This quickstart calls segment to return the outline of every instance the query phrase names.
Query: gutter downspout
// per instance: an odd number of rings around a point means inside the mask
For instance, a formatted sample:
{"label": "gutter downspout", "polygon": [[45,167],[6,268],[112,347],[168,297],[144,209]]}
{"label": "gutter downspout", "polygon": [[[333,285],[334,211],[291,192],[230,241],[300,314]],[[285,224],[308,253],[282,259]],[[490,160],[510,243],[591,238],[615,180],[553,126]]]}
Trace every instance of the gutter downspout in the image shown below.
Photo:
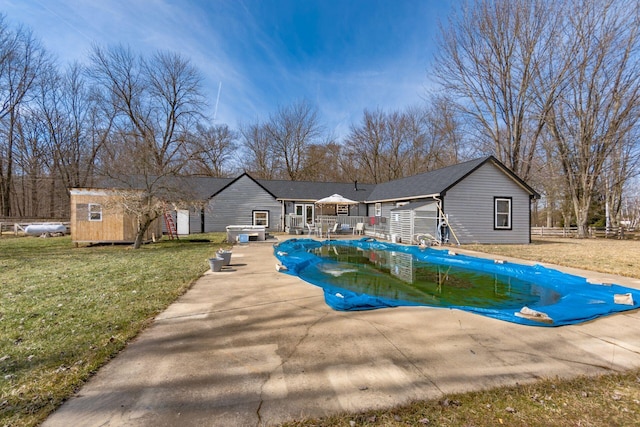
{"label": "gutter downspout", "polygon": [[443,201],[438,197],[434,197],[434,198],[437,202],[438,210],[442,217],[444,221],[455,240],[458,246],[460,246],[460,242],[453,228],[450,224],[442,208]]}

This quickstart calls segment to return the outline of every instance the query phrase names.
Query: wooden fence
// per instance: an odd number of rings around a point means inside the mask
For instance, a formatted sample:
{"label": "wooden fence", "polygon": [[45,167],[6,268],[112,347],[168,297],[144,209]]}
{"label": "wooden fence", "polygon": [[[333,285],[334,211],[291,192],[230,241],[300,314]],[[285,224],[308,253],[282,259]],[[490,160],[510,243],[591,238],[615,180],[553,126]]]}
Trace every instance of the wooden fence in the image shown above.
{"label": "wooden fence", "polygon": [[[636,230],[632,228],[618,227],[589,227],[588,232],[588,237],[594,238],[632,239],[636,239]],[[531,227],[531,233],[532,237],[538,236],[541,237],[564,237],[569,238],[577,236],[577,227]]]}

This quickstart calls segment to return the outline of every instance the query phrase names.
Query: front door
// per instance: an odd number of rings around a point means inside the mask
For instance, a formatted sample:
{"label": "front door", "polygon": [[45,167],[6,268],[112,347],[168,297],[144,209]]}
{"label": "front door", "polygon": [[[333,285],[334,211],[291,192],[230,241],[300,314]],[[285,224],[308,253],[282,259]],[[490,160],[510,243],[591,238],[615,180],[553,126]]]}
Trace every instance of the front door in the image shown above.
{"label": "front door", "polygon": [[180,210],[182,209],[176,211],[177,225],[176,223],[177,231],[176,229],[178,235],[188,235],[190,231],[189,222],[189,210]]}
{"label": "front door", "polygon": [[295,215],[302,216],[303,220],[303,224],[310,223],[314,223],[314,208],[315,208],[314,204],[295,204]]}

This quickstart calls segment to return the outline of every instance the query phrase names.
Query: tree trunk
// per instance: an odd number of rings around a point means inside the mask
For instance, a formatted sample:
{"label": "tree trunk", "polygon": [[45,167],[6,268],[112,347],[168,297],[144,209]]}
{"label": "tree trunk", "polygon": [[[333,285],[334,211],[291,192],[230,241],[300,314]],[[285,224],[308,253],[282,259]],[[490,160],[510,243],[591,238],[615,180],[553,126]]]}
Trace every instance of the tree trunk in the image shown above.
{"label": "tree trunk", "polygon": [[152,221],[148,218],[145,218],[145,220],[139,224],[138,231],[134,242],[133,249],[139,249],[143,243],[144,241],[144,237]]}
{"label": "tree trunk", "polygon": [[588,223],[589,217],[589,208],[591,201],[591,197],[585,196],[582,199],[574,198],[573,202],[574,204],[574,210],[576,215],[577,231],[577,238],[585,238],[589,237]]}
{"label": "tree trunk", "polygon": [[10,217],[12,213],[11,204],[11,197],[10,197],[12,185],[13,173],[13,149],[14,125],[15,121],[13,112],[11,112],[6,140],[7,144],[5,162],[6,160],[5,171],[5,176],[1,178],[0,185],[1,185],[0,192],[2,199],[0,203],[2,207],[2,216],[6,217]]}

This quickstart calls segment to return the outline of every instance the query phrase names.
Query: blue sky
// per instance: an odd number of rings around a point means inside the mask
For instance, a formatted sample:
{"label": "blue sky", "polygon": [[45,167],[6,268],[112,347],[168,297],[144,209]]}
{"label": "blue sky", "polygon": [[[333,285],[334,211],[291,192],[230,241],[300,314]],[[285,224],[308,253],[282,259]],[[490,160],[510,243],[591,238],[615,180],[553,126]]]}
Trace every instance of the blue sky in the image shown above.
{"label": "blue sky", "polygon": [[122,43],[143,54],[161,50],[177,51],[190,59],[203,75],[209,106],[208,112],[216,121],[237,129],[238,124],[265,120],[280,107],[305,99],[317,105],[321,121],[338,139],[345,136],[351,123],[359,123],[365,108],[389,111],[421,103],[428,84],[427,69],[432,60],[435,37],[440,19],[444,22],[454,0],[160,0],[0,0],[0,10],[11,24],[26,24],[63,65],[73,61],[85,62],[92,43],[107,46]]}

